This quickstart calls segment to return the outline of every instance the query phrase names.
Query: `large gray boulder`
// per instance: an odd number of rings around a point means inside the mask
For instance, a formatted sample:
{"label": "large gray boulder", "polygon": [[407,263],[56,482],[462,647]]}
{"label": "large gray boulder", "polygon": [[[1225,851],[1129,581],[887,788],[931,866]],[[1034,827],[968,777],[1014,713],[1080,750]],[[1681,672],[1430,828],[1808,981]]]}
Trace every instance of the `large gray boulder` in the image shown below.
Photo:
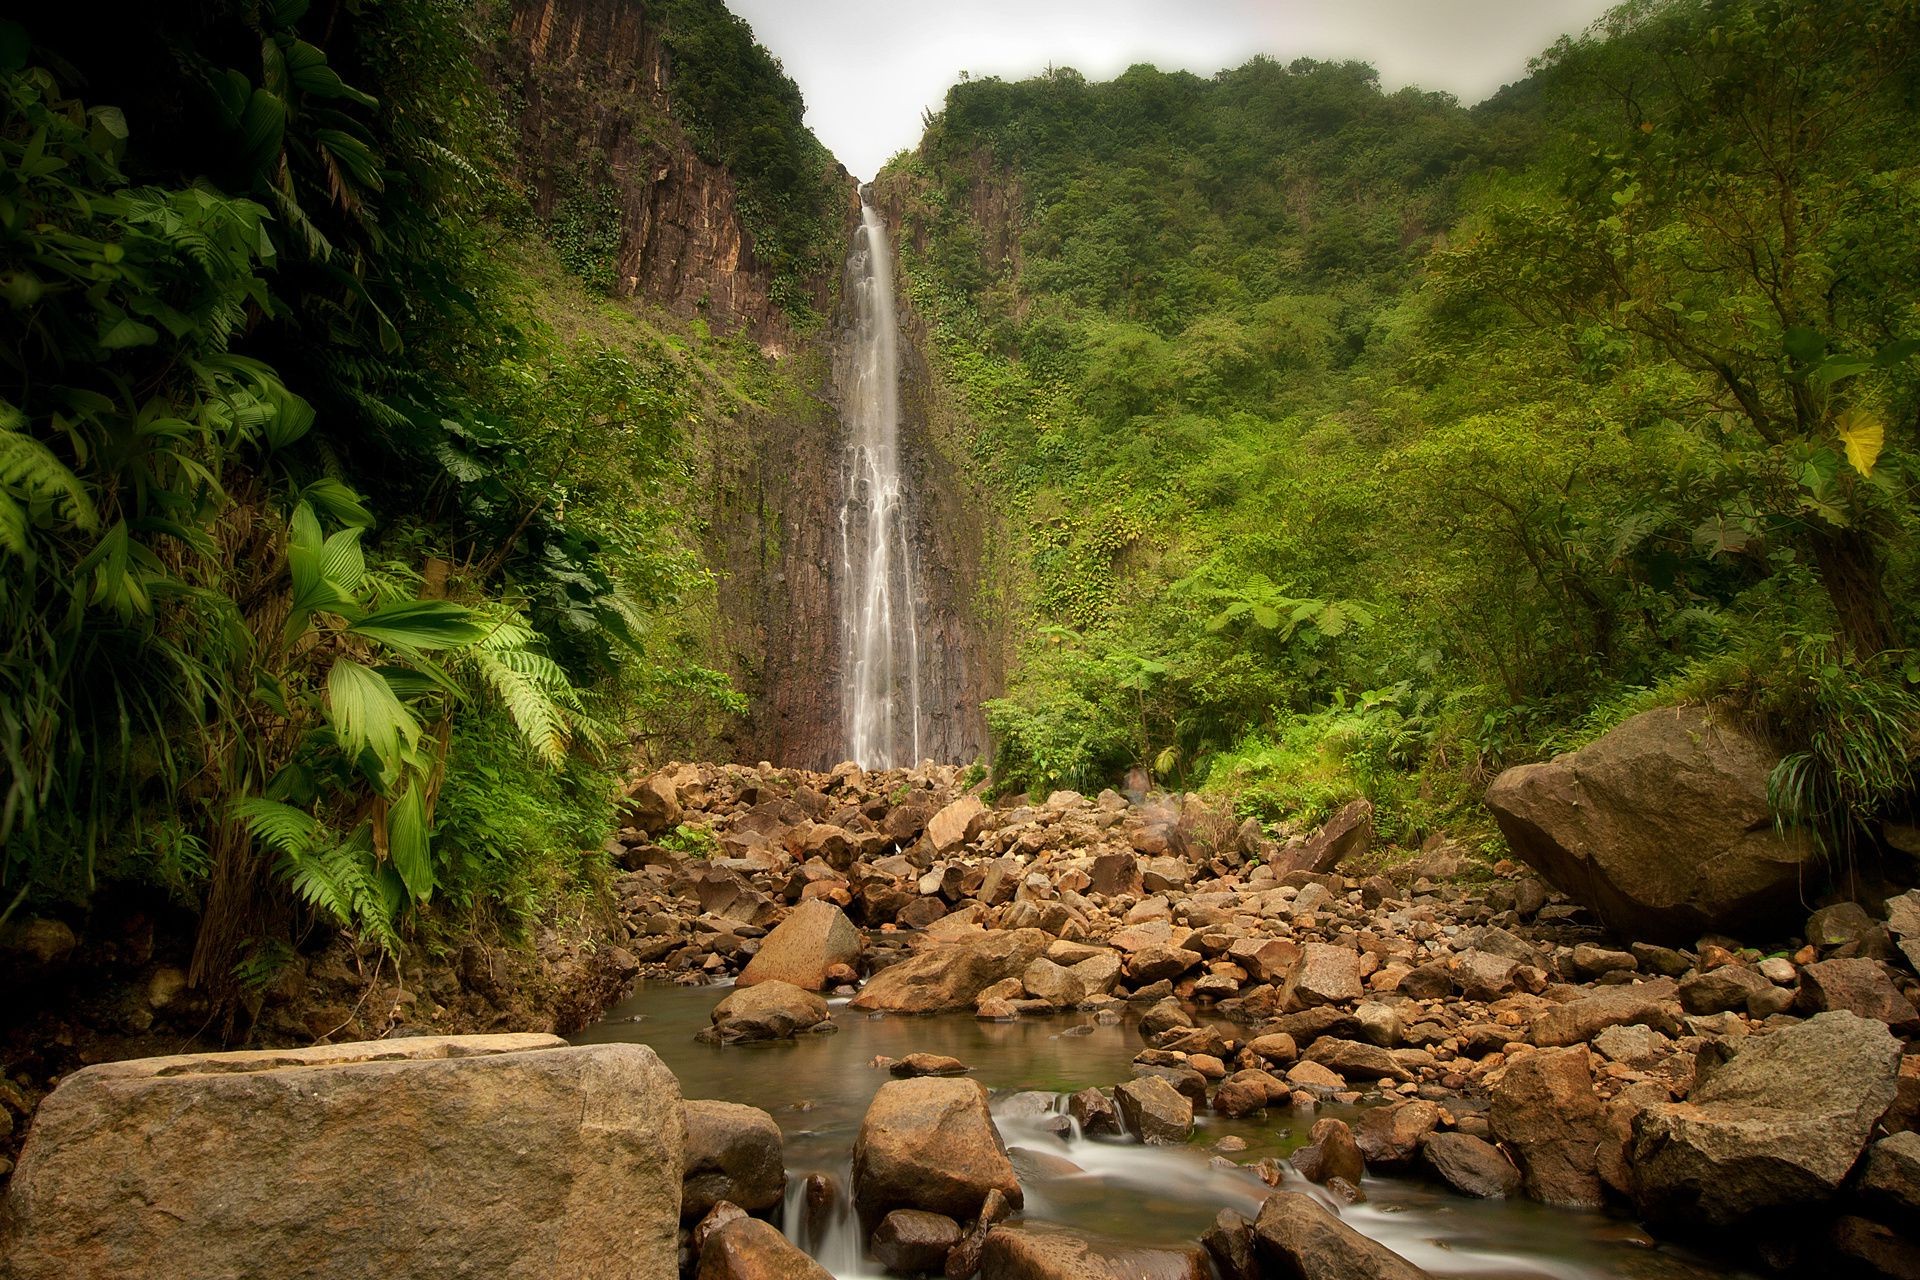
{"label": "large gray boulder", "polygon": [[403,1039],[292,1050],[190,1055],[109,1063],[74,1072],[42,1104],[0,1214],[0,1269],[12,1280],[228,1280],[273,1275],[320,1279],[463,1275],[674,1280],[684,1132],[678,1083],[650,1049],[629,1043],[574,1047],[544,1034]]}
{"label": "large gray boulder", "polygon": [[850,1004],[854,1009],[914,1014],[970,1009],[982,991],[1003,980],[1021,977],[1031,963],[1042,956],[1052,939],[1038,928],[990,932],[973,938],[933,943],[911,957],[874,975]]}
{"label": "large gray boulder", "polygon": [[819,898],[801,902],[763,940],[760,948],[737,978],[737,987],[750,987],[766,981],[781,981],[813,992],[828,986],[828,972],[838,966],[854,966],[864,948],[864,938],[838,907]]}
{"label": "large gray boulder", "polygon": [[926,1077],[883,1084],[870,1105],[854,1145],[852,1178],[855,1203],[864,1224],[871,1227],[895,1209],[915,1209],[942,1214],[961,1223],[977,1219],[989,1193],[997,1191],[1015,1208],[1024,1202],[1019,1182],[991,1116],[985,1087],[968,1079]]}
{"label": "large gray boulder", "polygon": [[1813,873],[1816,851],[1804,834],[1776,831],[1767,798],[1767,781],[1779,755],[1723,713],[1685,706],[1642,713],[1578,751],[1545,763],[1510,768],[1496,779],[1484,797],[1514,853],[1595,912],[1613,931],[1632,938],[1690,942],[1707,930],[1738,933],[1794,919],[1803,881]]}
{"label": "large gray boulder", "polygon": [[1653,1105],[1634,1117],[1629,1151],[1635,1198],[1642,1213],[1655,1220],[1728,1226],[1767,1212],[1798,1210],[1831,1197],[1853,1168],[1879,1119],[1896,1100],[1902,1046],[1883,1023],[1843,1011],[1821,1013],[1803,1023],[1748,1039],[1731,1058],[1703,1074],[1685,1102]]}

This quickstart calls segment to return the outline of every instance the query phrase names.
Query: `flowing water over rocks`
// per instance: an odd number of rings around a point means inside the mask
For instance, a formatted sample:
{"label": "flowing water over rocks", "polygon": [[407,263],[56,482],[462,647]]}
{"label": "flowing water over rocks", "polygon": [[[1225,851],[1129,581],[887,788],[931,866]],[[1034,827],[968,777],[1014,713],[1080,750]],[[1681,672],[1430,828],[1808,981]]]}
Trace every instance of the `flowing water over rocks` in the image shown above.
{"label": "flowing water over rocks", "polygon": [[841,587],[845,649],[847,738],[849,757],[867,768],[887,768],[921,760],[922,726],[918,601],[904,509],[906,503],[900,457],[899,342],[890,251],[883,221],[873,207],[863,205],[860,230],[847,264],[846,288],[855,301],[852,378],[843,403],[848,450],[844,502],[840,511]]}

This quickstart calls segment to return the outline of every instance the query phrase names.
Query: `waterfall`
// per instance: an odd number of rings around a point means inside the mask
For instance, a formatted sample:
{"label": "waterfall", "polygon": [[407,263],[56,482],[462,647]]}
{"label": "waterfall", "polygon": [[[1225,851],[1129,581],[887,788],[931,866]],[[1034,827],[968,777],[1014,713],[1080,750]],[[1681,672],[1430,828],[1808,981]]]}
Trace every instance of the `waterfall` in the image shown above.
{"label": "waterfall", "polygon": [[890,253],[884,225],[877,212],[863,201],[861,223],[846,268],[846,290],[854,305],[850,376],[842,408],[847,441],[845,496],[840,512],[846,727],[849,758],[865,768],[888,768],[920,761],[922,724],[918,610],[899,458],[898,336]]}

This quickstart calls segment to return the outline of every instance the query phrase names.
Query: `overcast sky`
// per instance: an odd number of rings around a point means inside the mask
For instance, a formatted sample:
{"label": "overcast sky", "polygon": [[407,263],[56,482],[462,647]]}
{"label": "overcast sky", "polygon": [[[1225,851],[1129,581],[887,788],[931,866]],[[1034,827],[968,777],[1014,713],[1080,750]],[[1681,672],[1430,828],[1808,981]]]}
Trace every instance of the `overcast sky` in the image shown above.
{"label": "overcast sky", "polygon": [[922,110],[937,109],[960,72],[1022,79],[1053,65],[1072,66],[1093,79],[1108,80],[1136,62],[1206,74],[1242,64],[1253,55],[1368,60],[1389,89],[1412,84],[1450,92],[1470,104],[1524,75],[1526,62],[1563,34],[1585,30],[1614,0],[725,0],[785,66],[806,97],[808,125],[855,175],[870,179],[891,155],[918,143]]}

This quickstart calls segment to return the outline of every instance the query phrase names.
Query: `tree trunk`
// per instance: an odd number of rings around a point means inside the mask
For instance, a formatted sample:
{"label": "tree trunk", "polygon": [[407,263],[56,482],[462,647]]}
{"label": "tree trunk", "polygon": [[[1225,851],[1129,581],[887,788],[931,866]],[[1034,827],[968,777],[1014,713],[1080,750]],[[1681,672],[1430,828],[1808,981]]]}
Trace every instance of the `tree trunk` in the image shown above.
{"label": "tree trunk", "polygon": [[1897,646],[1891,608],[1884,586],[1882,567],[1878,552],[1866,535],[1854,528],[1828,532],[1815,532],[1810,545],[1821,582],[1835,610],[1843,642],[1849,655],[1857,660],[1866,661]]}

